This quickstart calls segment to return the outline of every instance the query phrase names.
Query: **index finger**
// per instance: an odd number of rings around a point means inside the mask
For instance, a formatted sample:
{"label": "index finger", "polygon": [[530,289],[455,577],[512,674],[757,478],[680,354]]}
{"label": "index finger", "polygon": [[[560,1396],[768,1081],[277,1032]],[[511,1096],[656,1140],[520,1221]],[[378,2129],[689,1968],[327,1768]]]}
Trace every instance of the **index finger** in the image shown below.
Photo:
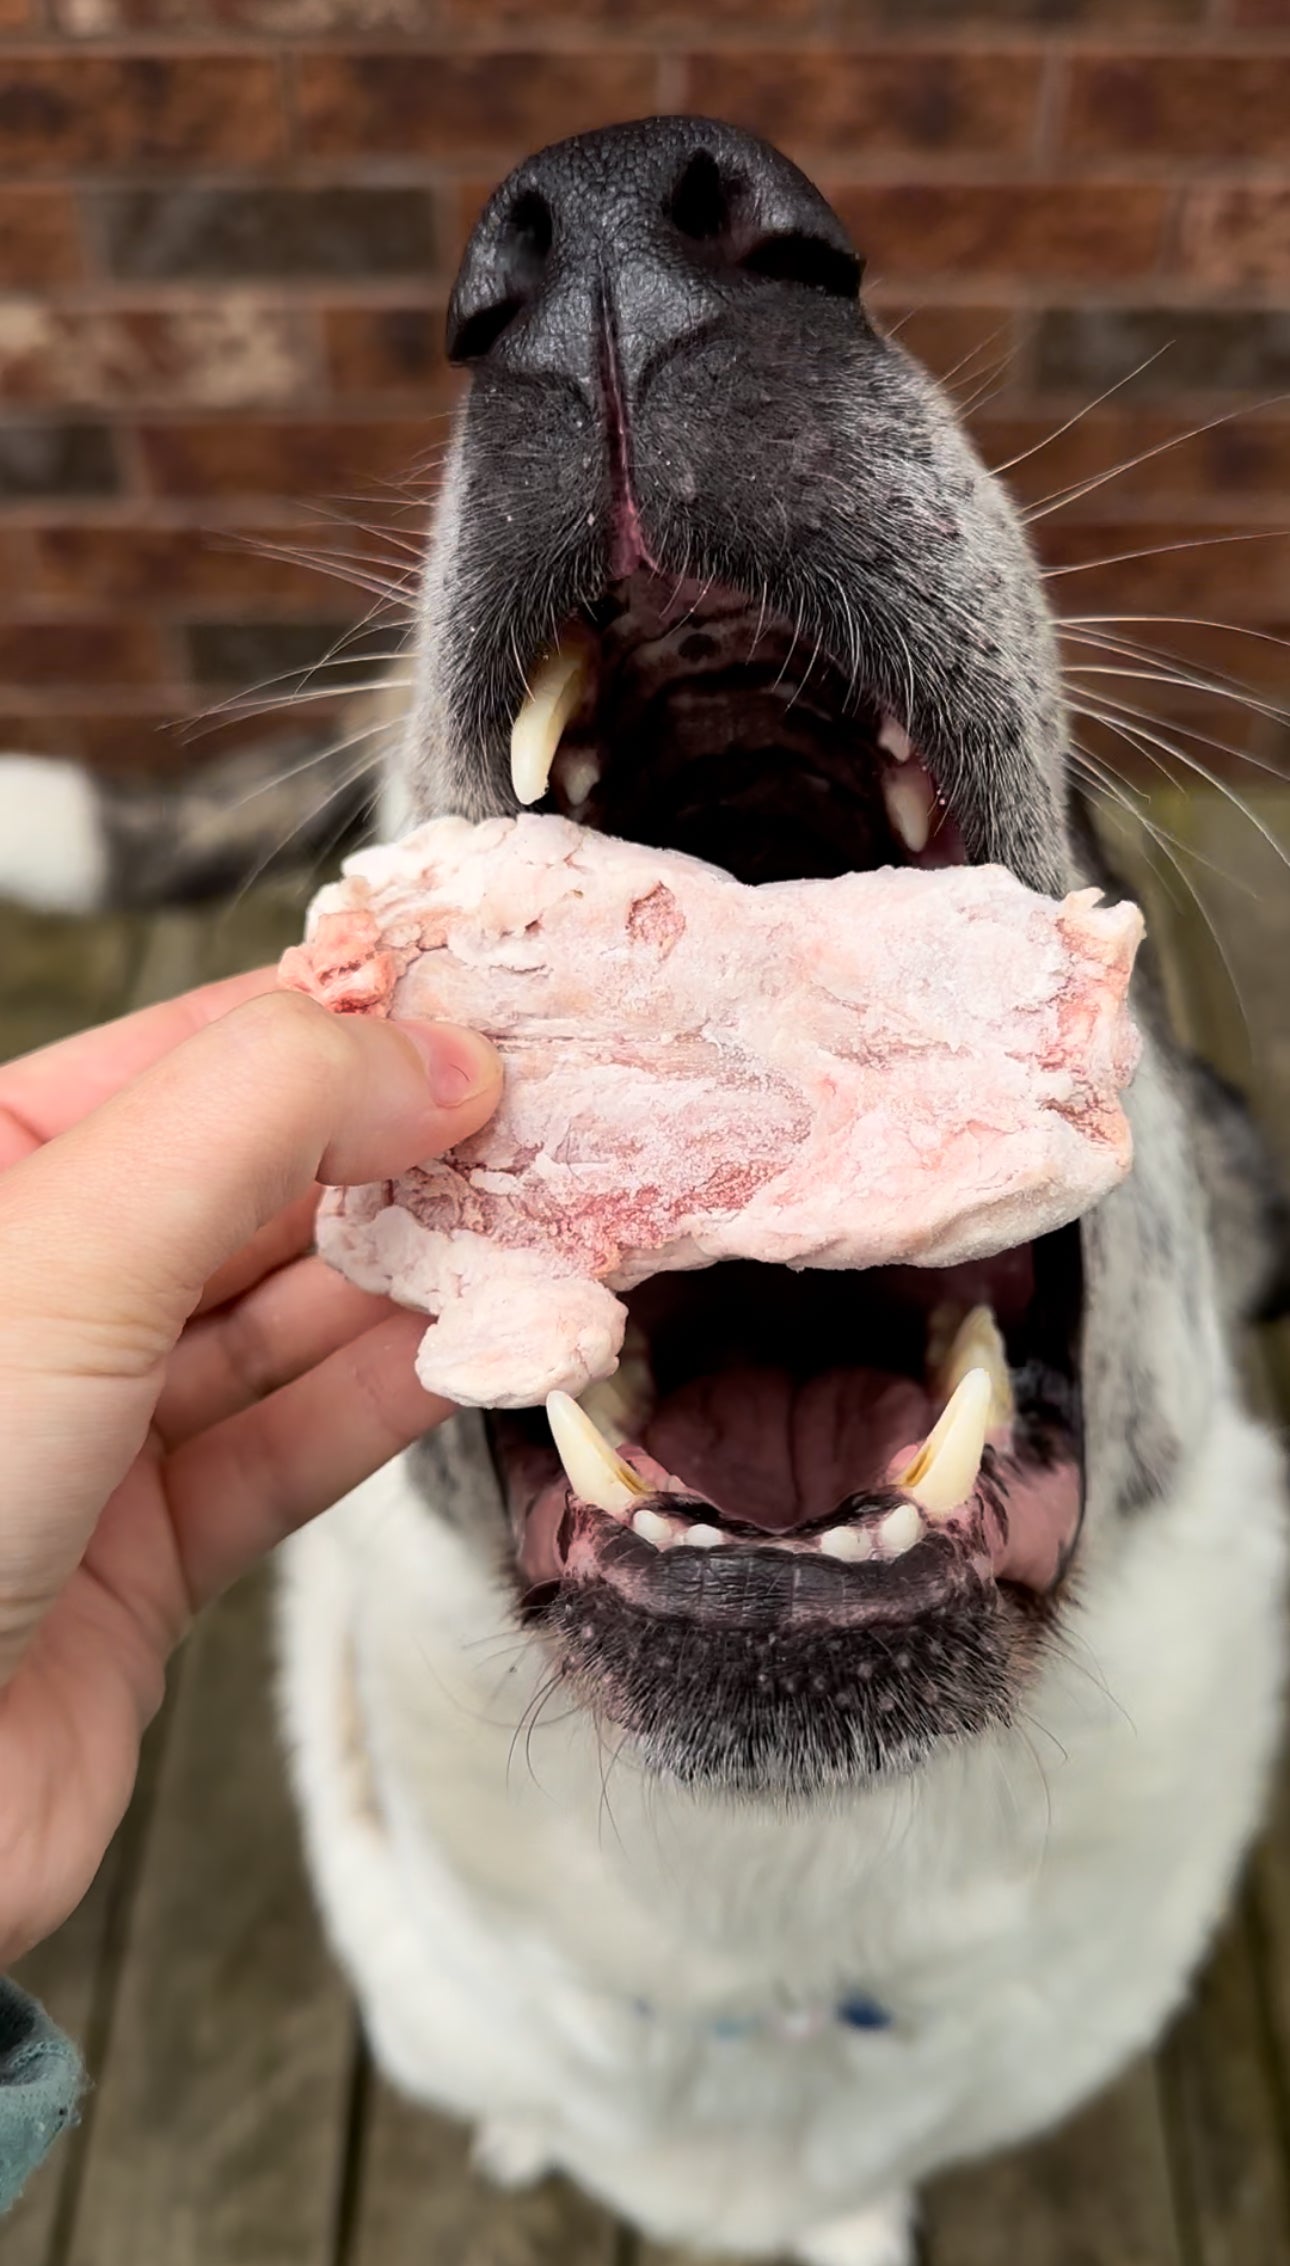
{"label": "index finger", "polygon": [[209,984],[62,1040],[0,1067],[0,1171],[72,1126],[189,1037],[243,1002],[277,988],[276,970],[264,967]]}

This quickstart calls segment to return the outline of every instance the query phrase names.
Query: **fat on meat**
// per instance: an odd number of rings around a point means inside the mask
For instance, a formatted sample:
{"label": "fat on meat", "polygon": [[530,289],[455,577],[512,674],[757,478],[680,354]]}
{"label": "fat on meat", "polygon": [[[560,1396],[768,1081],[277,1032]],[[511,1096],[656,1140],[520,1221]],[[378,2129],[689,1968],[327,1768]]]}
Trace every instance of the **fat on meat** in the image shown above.
{"label": "fat on meat", "polygon": [[627,1314],[618,1294],[656,1273],[736,1257],[819,1269],[957,1263],[1005,1248],[1067,1223],[1128,1173],[1132,1142],[1120,1099],[1139,1051],[1125,999],[1143,919],[1133,904],[1101,905],[1096,889],[1048,900],[999,867],[897,868],[751,887],[708,865],[532,814],[477,823],[441,817],[396,845],[359,852],[311,907],[304,944],[285,953],[281,979],[341,1012],[441,1018],[486,1031],[505,1058],[504,1098],[492,1123],[454,1151],[391,1182],[327,1193],[318,1218],[321,1252],[352,1280],[433,1316],[417,1361],[426,1388],[467,1406],[532,1406],[556,1387],[575,1394],[615,1368]]}

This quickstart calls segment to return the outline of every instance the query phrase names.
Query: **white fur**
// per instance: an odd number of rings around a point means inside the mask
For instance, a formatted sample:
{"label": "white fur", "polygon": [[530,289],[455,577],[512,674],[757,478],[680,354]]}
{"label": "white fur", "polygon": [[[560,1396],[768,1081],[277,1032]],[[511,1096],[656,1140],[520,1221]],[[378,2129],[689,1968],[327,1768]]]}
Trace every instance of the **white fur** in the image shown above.
{"label": "white fur", "polygon": [[[544,1652],[510,1623],[504,1589],[458,1532],[429,1513],[396,1463],[290,1546],[283,1604],[285,1712],[313,1867],[333,1940],[358,1987],[379,2061],[409,2094],[479,2121],[481,2158],[509,2179],[557,2164],[657,2238],[767,2254],[789,2245],[810,2266],[907,2266],[910,2188],[933,2168],[1016,2139],[1058,2118],[1152,2036],[1180,1994],[1221,1908],[1261,1798],[1277,1725],[1284,1541],[1277,1455],[1219,1384],[1217,1412],[1167,1503],[1095,1529],[1086,1542],[1064,1642],[1047,1649],[1015,1731],[945,1750],[917,1777],[798,1812],[721,1803],[645,1779],[557,1689],[543,1701]],[[827,2021],[813,2037],[722,2040],[710,2028],[718,2016],[831,2005],[849,1988],[870,1991],[895,2017],[889,2032],[856,2032]]]}
{"label": "white fur", "polygon": [[40,910],[79,914],[95,910],[105,899],[108,875],[108,857],[98,798],[91,778],[75,763],[17,754],[0,755],[0,897]]}

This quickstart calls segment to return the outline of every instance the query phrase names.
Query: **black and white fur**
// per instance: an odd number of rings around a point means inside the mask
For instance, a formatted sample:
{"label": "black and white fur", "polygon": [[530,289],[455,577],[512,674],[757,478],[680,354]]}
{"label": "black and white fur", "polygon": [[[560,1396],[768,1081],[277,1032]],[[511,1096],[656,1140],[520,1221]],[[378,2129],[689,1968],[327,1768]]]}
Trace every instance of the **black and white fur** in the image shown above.
{"label": "black and white fur", "polygon": [[[716,2252],[791,2253],[807,2266],[910,2266],[914,2190],[938,2167],[1014,2141],[1061,2116],[1158,2032],[1204,1950],[1257,1817],[1279,1726],[1285,1478],[1274,1442],[1241,1405],[1228,1331],[1233,1314],[1256,1303],[1263,1232],[1235,1111],[1172,1051],[1145,980],[1136,1000],[1147,1043],[1131,1096],[1135,1174],[1085,1222],[1087,1515],[1077,1558],[1004,1728],[931,1745],[917,1769],[796,1805],[661,1779],[557,1688],[545,1642],[517,1626],[502,1504],[480,1417],[464,1416],[361,1488],[289,1548],[282,1594],[282,1704],[314,1878],[337,1951],[356,1984],[380,2064],[410,2095],[473,2120],[484,2164],[504,2182],[559,2165],[653,2236]],[[930,379],[826,285],[769,271],[758,284],[700,285],[688,351],[658,353],[646,308],[618,306],[621,372],[653,547],[679,574],[719,573],[767,593],[907,717],[978,857],[994,857],[1049,891],[1071,886],[1092,854],[1071,829],[1066,732],[1051,625],[1023,532]],[[452,807],[474,815],[510,807],[504,733],[521,696],[523,655],[604,578],[595,415],[578,387],[512,387],[496,357],[483,359],[450,453],[420,600],[417,684],[398,767],[396,824]],[[0,871],[37,902],[98,902],[115,856],[78,774],[0,772],[2,808],[28,814],[22,849],[0,828]],[[698,147],[720,168],[743,162],[740,138],[693,120],[590,137],[567,162],[616,243],[641,205],[626,190]],[[472,322],[504,251],[505,201],[486,219],[456,312]],[[892,2026],[868,2033],[827,2018],[852,1989],[879,2000]],[[574,276],[559,320],[580,320]]]}

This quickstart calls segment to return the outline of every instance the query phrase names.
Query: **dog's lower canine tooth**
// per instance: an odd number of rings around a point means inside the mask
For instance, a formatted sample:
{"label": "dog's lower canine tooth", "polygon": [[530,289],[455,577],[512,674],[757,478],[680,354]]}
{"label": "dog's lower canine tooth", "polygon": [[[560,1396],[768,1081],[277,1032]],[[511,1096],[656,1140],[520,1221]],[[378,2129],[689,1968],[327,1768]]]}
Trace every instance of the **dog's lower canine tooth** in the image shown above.
{"label": "dog's lower canine tooth", "polygon": [[970,1369],[984,1369],[991,1382],[991,1403],[987,1428],[992,1429],[1011,1423],[1015,1410],[1006,1349],[991,1307],[983,1304],[972,1309],[961,1321],[949,1346],[936,1365],[936,1384],[940,1396],[947,1404]]}
{"label": "dog's lower canine tooth", "polygon": [[627,1516],[650,1490],[604,1440],[585,1411],[567,1393],[556,1391],[547,1396],[546,1409],[554,1442],[569,1484],[578,1498],[619,1519]]}
{"label": "dog's lower canine tooth", "polygon": [[682,1529],[677,1538],[677,1545],[705,1549],[715,1548],[723,1544],[728,1538],[714,1525],[699,1523]]}
{"label": "dog's lower canine tooth", "polygon": [[575,636],[544,657],[538,665],[512,727],[510,749],[512,784],[518,801],[526,806],[538,802],[546,792],[552,765],[565,725],[577,708],[590,682],[592,664],[589,644]]}
{"label": "dog's lower canine tooth", "polygon": [[919,1452],[896,1483],[907,1489],[914,1502],[931,1519],[944,1518],[965,1502],[975,1483],[984,1450],[993,1394],[991,1378],[983,1368],[968,1369]]}
{"label": "dog's lower canine tooth", "polygon": [[878,744],[899,763],[907,762],[913,751],[909,735],[893,716],[888,715],[884,718],[878,737]]}

